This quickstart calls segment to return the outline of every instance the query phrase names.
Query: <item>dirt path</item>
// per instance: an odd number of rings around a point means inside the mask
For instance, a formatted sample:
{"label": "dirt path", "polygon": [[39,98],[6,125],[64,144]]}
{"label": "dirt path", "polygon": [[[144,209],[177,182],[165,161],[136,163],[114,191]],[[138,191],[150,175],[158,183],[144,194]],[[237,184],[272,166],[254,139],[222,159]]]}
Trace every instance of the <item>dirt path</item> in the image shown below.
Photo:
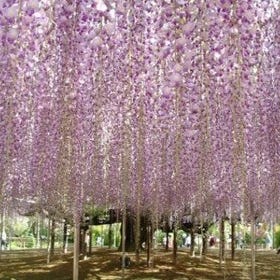
{"label": "dirt path", "polygon": [[[250,266],[250,251],[237,251],[237,260],[233,262],[227,259],[225,263],[220,268],[216,250],[210,251],[208,255],[202,260],[198,257],[190,258],[188,250],[180,250],[178,253],[178,261],[176,267],[172,263],[172,253],[161,250],[155,252],[154,259],[154,267],[148,269],[146,265],[145,254],[141,254],[141,262],[138,268],[135,264],[133,254],[129,254],[132,262],[131,266],[125,270],[124,278],[122,272],[120,265],[120,253],[113,250],[103,249],[94,249],[93,255],[89,259],[80,261],[80,280],[89,280],[93,279],[100,280],[126,279],[135,280],[139,279],[152,280],[160,279],[169,280],[175,279],[182,280],[249,280]],[[0,271],[0,280],[72,280],[72,254],[63,255],[57,252],[51,264],[46,265],[46,252],[42,250],[27,250],[23,251],[7,251],[1,254]],[[280,280],[280,271],[279,266],[280,260],[280,256],[276,255],[275,251],[258,251],[256,261],[256,272],[258,280]]]}

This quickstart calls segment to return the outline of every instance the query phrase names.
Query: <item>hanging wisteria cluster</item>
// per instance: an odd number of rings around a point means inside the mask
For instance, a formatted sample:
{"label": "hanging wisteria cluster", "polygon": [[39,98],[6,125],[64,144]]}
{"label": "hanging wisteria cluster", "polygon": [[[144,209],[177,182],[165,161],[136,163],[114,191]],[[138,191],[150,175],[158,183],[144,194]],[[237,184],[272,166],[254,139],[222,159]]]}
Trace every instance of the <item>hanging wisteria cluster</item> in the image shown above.
{"label": "hanging wisteria cluster", "polygon": [[279,154],[280,132],[279,94],[280,82],[280,9],[278,0],[212,0],[143,1],[35,0],[0,0],[0,150],[0,201],[2,207],[21,207],[24,201],[32,200],[45,209],[80,215],[85,203],[107,207],[138,206],[143,211],[149,210],[158,215],[168,212],[182,213],[192,211],[201,215],[263,215],[276,217],[280,201],[280,161]]}

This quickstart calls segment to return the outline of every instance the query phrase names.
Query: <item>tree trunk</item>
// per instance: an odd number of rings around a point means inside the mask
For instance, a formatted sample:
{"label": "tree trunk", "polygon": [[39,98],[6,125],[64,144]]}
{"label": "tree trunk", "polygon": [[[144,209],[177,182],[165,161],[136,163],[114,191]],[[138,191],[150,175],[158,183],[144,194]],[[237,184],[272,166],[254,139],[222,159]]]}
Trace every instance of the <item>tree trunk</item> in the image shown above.
{"label": "tree trunk", "polygon": [[[138,204],[137,208],[135,224],[135,251],[136,261],[136,265],[139,265],[140,259],[140,233],[141,229],[140,222],[141,224],[140,217],[140,211],[139,206]],[[137,204],[139,203],[138,201]]]}
{"label": "tree trunk", "polygon": [[93,242],[92,237],[92,227],[90,227],[89,230],[89,250],[88,251],[90,257],[92,254],[92,240]]}
{"label": "tree trunk", "polygon": [[176,265],[177,261],[177,231],[176,224],[173,229],[173,264]]}
{"label": "tree trunk", "polygon": [[[136,246],[135,245],[134,223],[134,219],[131,214],[130,215],[128,211],[125,215],[126,216],[125,219],[122,219],[121,232],[121,237],[122,235],[120,246],[120,250],[124,249],[123,248],[123,242],[125,247],[124,247],[126,252],[131,252],[135,251]],[[123,230],[125,230],[125,234],[123,234]]]}
{"label": "tree trunk", "polygon": [[231,227],[231,259],[234,260],[235,258],[235,246],[236,242],[235,233],[235,224],[232,220]]}
{"label": "tree trunk", "polygon": [[201,254],[202,256],[207,254],[208,244],[208,240],[207,236],[208,238],[207,232],[202,231],[202,249]]}
{"label": "tree trunk", "polygon": [[49,264],[51,260],[51,220],[52,219],[48,218],[48,223],[47,238],[47,264]]}
{"label": "tree trunk", "polygon": [[[125,249],[128,252],[135,252],[136,250],[135,230],[136,224],[135,222],[136,220],[133,214],[129,211],[127,211],[126,216],[126,227],[125,225],[126,230]],[[139,247],[139,251],[141,248],[141,244],[146,241],[147,221],[148,220],[143,217],[141,217],[140,226],[140,230]],[[119,248],[121,251],[123,241],[121,238],[121,243]],[[122,231],[123,223],[122,223],[121,227],[121,231]]]}
{"label": "tree trunk", "polygon": [[165,250],[168,251],[169,245],[169,233],[167,229],[166,232],[166,239]]}
{"label": "tree trunk", "polygon": [[86,260],[89,255],[89,245],[90,241],[89,243],[90,235],[90,231],[88,227],[86,231],[85,229],[85,235],[84,250],[84,256]]}
{"label": "tree trunk", "polygon": [[192,228],[190,232],[191,238],[190,251],[190,255],[194,257],[195,255],[195,239],[194,228]]}
{"label": "tree trunk", "polygon": [[52,257],[54,256],[55,242],[55,220],[56,219],[52,218],[51,223],[51,232],[50,247],[50,256]]}
{"label": "tree trunk", "polygon": [[124,279],[126,263],[125,259],[126,257],[126,234],[127,230],[126,228],[127,220],[127,216],[126,207],[124,206],[122,218],[122,222],[121,235],[122,236],[121,240],[122,258],[122,279]]}
{"label": "tree trunk", "polygon": [[108,243],[110,249],[111,247],[112,249],[112,240],[113,242],[112,235],[112,223],[109,224],[108,240],[109,244]]}
{"label": "tree trunk", "polygon": [[65,218],[63,226],[63,253],[67,253],[68,241],[67,225],[67,222]]}
{"label": "tree trunk", "polygon": [[[41,214],[40,219],[41,219],[40,222],[40,232],[42,232],[42,229],[45,223],[45,219]],[[43,240],[44,239],[40,238],[40,249],[44,248],[43,247]]]}
{"label": "tree trunk", "polygon": [[80,245],[80,223],[78,219],[76,219],[74,226],[74,249],[73,266],[73,280],[78,280],[79,270],[79,257],[80,251],[79,253]]}
{"label": "tree trunk", "polygon": [[271,229],[272,243],[272,248],[270,249],[275,249],[276,245],[275,247],[275,236],[274,227],[274,223],[275,222],[271,221]]}
{"label": "tree trunk", "polygon": [[149,224],[147,227],[147,239],[146,243],[147,253],[147,266],[150,267],[151,267],[151,236],[150,238],[151,234],[151,227]]}
{"label": "tree trunk", "polygon": [[224,218],[221,218],[220,225],[220,235],[219,252],[219,260],[220,266],[225,260],[225,231]]}
{"label": "tree trunk", "polygon": [[36,248],[39,249],[40,247],[40,217],[39,213],[36,213],[36,220],[37,218],[36,225]]}
{"label": "tree trunk", "polygon": [[80,245],[79,244],[80,248],[80,252],[82,255],[84,260],[85,258],[86,260],[87,255],[86,236],[86,231],[85,229],[80,227],[80,241],[79,239],[80,243],[79,241]]}
{"label": "tree trunk", "polygon": [[256,265],[255,260],[256,254],[255,237],[255,219],[253,216],[251,219],[251,280],[256,280]]}
{"label": "tree trunk", "polygon": [[3,234],[5,229],[4,222],[5,218],[4,214],[4,210],[2,209],[1,215],[0,228],[0,257],[2,254],[1,255],[2,248]]}

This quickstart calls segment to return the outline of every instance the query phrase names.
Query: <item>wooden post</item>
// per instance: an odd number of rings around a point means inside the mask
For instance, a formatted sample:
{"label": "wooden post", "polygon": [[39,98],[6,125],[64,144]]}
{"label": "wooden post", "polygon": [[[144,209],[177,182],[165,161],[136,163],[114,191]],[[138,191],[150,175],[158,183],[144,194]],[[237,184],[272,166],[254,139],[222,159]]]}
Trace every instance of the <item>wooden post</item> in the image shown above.
{"label": "wooden post", "polygon": [[51,227],[51,219],[52,218],[48,217],[48,224],[47,239],[47,264],[49,264],[51,259],[51,233],[50,235]]}
{"label": "wooden post", "polygon": [[[136,213],[135,228],[135,248],[136,264],[139,265],[140,261],[140,233],[141,227],[140,222],[141,224],[140,209],[140,200],[138,196],[137,201]],[[139,190],[136,192],[138,193],[137,196],[139,195]]]}
{"label": "wooden post", "polygon": [[235,258],[235,245],[236,241],[235,234],[235,223],[233,220],[231,223],[231,259],[234,260]]}
{"label": "wooden post", "polygon": [[219,260],[220,266],[225,260],[225,229],[224,218],[222,217],[220,221],[220,235],[219,252]]}
{"label": "wooden post", "polygon": [[124,278],[125,266],[125,252],[126,236],[126,207],[124,206],[122,218],[122,278]]}
{"label": "wooden post", "polygon": [[73,280],[78,280],[79,270],[79,262],[80,244],[80,224],[79,219],[76,219],[74,226],[74,250],[73,267]]}
{"label": "wooden post", "polygon": [[51,229],[50,238],[51,236],[50,241],[50,252],[51,258],[54,254],[55,244],[55,218],[52,218],[51,221]]}
{"label": "wooden post", "polygon": [[275,249],[276,245],[275,247],[275,237],[274,226],[274,222],[272,219],[271,223],[270,227],[271,226],[272,243],[272,249]]}
{"label": "wooden post", "polygon": [[2,245],[3,236],[4,228],[4,209],[2,209],[1,214],[0,229],[0,243],[1,241],[0,246],[0,255],[1,257]]}
{"label": "wooden post", "polygon": [[252,214],[251,221],[251,280],[256,280],[256,265],[255,260],[256,254],[255,237],[255,219],[253,215]]}
{"label": "wooden post", "polygon": [[177,261],[177,229],[175,224],[173,227],[173,264],[176,265]]}
{"label": "wooden post", "polygon": [[138,133],[137,140],[138,144],[137,151],[138,155],[137,156],[137,178],[138,178],[136,194],[136,212],[135,239],[135,247],[136,259],[136,263],[138,266],[140,261],[141,239],[141,207],[142,193],[144,177],[144,148],[145,144],[144,133],[144,114],[143,101],[141,97],[140,102],[139,116],[138,127]]}
{"label": "wooden post", "polygon": [[150,267],[151,261],[151,237],[150,239],[151,231],[151,227],[149,224],[147,227],[146,245],[147,247],[147,266]]}

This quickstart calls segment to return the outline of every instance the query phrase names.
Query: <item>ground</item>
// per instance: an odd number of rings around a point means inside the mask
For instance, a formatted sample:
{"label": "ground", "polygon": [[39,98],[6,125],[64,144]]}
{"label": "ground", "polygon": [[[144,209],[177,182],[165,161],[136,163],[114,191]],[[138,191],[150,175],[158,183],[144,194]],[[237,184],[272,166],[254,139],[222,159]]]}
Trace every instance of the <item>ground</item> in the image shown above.
{"label": "ground", "polygon": [[[86,260],[81,260],[79,264],[79,280],[89,280],[93,279],[100,280],[128,279],[133,280],[141,279],[150,280],[162,279],[167,280],[177,279],[180,280],[245,280],[250,279],[250,251],[242,250],[237,251],[237,256],[236,261],[229,260],[229,253],[225,263],[220,267],[217,250],[210,250],[204,260],[198,257],[190,257],[188,249],[183,249],[178,251],[178,260],[175,266],[172,262],[172,251],[166,252],[163,250],[158,250],[154,252],[154,264],[153,268],[147,268],[144,252],[141,256],[140,266],[136,266],[133,254],[128,254],[132,262],[130,267],[125,269],[123,274],[120,264],[120,258],[121,254],[115,250],[103,248],[93,249],[93,255]],[[5,251],[1,253],[0,270],[0,280],[72,280],[72,263],[73,257],[71,253],[65,255],[57,251],[52,262],[46,265],[46,250],[24,250],[20,251]],[[280,271],[279,269],[280,257],[275,251],[269,250],[258,250],[256,256],[256,278],[259,280],[275,280],[280,279]]]}

